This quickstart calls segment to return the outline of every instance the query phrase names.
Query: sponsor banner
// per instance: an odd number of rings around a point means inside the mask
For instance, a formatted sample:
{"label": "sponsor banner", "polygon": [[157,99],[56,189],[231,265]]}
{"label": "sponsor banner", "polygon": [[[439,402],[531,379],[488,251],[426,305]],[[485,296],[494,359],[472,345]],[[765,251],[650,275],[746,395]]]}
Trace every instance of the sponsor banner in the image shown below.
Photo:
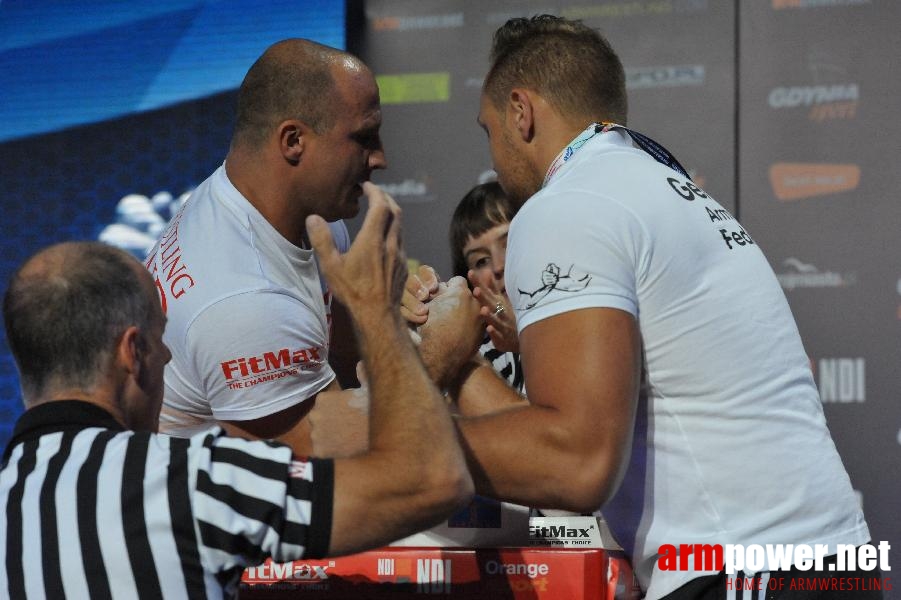
{"label": "sponsor banner", "polygon": [[292,561],[284,563],[277,563],[270,560],[261,565],[246,569],[242,577],[242,583],[252,584],[266,584],[276,582],[290,582],[307,587],[315,587],[315,584],[321,584],[327,582],[329,578],[329,570],[334,568],[336,563],[332,560],[324,561]]}
{"label": "sponsor banner", "polygon": [[768,106],[774,110],[797,109],[808,109],[808,120],[821,122],[841,119],[846,120],[855,118],[860,94],[858,83],[844,83],[842,84],[777,87],[772,89],[767,98]]}
{"label": "sponsor banner", "polygon": [[434,72],[432,73],[412,73],[392,75],[378,75],[376,79],[379,87],[381,105],[447,102],[450,98],[450,72]]}
{"label": "sponsor banner", "polygon": [[670,15],[676,13],[689,13],[707,10],[708,6],[708,0],[632,0],[624,2],[623,1],[567,6],[558,11],[561,16],[571,19],[601,19],[639,17],[645,17],[657,15]]}
{"label": "sponsor banner", "polygon": [[769,168],[769,177],[775,197],[782,201],[793,201],[818,196],[833,194],[853,190],[857,188],[860,182],[860,167],[855,164],[795,163],[776,163]]}
{"label": "sponsor banner", "polygon": [[242,578],[241,599],[294,598],[299,591],[305,597],[327,597],[333,600],[349,598],[398,598],[428,596],[463,598],[498,598],[540,600],[570,599],[575,600],[610,600],[634,598],[636,587],[626,560],[600,549],[552,549],[524,548],[472,549],[384,548],[355,555],[326,560],[296,561],[280,564],[270,562],[246,570]]}
{"label": "sponsor banner", "polygon": [[705,66],[698,64],[691,64],[687,65],[672,65],[635,68],[625,68],[627,90],[666,87],[692,86],[705,84]]}
{"label": "sponsor banner", "polygon": [[853,6],[866,5],[870,4],[872,0],[772,0],[772,6],[774,10],[793,9],[803,9]]}
{"label": "sponsor banner", "polygon": [[829,358],[811,359],[811,365],[819,391],[822,403],[864,403],[866,399],[866,360],[862,357],[840,357],[838,358]]}
{"label": "sponsor banner", "polygon": [[589,548],[617,551],[621,549],[603,518],[592,516],[540,517],[530,516],[530,510],[526,507],[501,501],[490,516],[483,510],[473,511],[474,503],[453,517],[446,523],[393,542],[390,547],[466,547],[471,548],[526,547]]}
{"label": "sponsor banner", "polygon": [[408,177],[398,181],[379,182],[379,186],[396,200],[402,203],[424,203],[436,200],[436,196],[430,189],[430,177],[419,175],[421,176]]}
{"label": "sponsor banner", "polygon": [[529,519],[529,546],[548,546],[570,548],[594,548],[621,549],[603,519],[591,516],[569,516],[565,517],[533,517]]}
{"label": "sponsor banner", "polygon": [[801,288],[817,289],[846,287],[855,285],[857,281],[857,274],[853,272],[841,273],[829,270],[821,270],[812,264],[805,263],[795,257],[789,257],[783,261],[784,268],[783,272],[775,273],[783,289],[790,291]]}
{"label": "sponsor banner", "polygon": [[545,14],[556,14],[560,11],[558,6],[539,6],[531,7],[531,6],[526,9],[502,11],[496,12],[490,12],[481,17],[484,23],[497,27],[501,26],[510,19],[517,18],[528,17],[532,15]]}
{"label": "sponsor banner", "polygon": [[454,12],[442,14],[418,15],[378,16],[374,14],[367,14],[371,29],[375,31],[408,31],[427,30],[450,29],[464,27],[464,12]]}

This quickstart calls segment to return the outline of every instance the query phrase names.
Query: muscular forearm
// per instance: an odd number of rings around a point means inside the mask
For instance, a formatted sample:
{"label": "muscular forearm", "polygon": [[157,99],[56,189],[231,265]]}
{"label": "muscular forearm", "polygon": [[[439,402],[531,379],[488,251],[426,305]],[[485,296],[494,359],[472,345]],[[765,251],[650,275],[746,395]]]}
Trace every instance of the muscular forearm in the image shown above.
{"label": "muscular forearm", "polygon": [[481,356],[477,356],[464,367],[464,375],[448,386],[449,391],[459,415],[467,417],[472,417],[484,415],[527,404],[527,399],[510,387]]}
{"label": "muscular forearm", "polygon": [[433,340],[427,338],[423,341],[420,337],[420,342],[417,348],[419,353],[420,358],[429,377],[440,389],[447,389],[459,375],[459,365],[466,360],[448,361],[447,350],[440,347],[440,344]]}
{"label": "muscular forearm", "polygon": [[458,418],[457,423],[477,493],[520,504],[569,510],[583,513],[594,511],[614,493],[619,481],[620,453],[609,445],[601,431],[591,439],[577,440],[556,409],[531,405],[522,406],[480,417]]}
{"label": "muscular forearm", "polygon": [[406,272],[400,241],[400,211],[392,198],[367,181],[362,187],[369,200],[369,208],[361,229],[349,251],[339,255],[323,218],[314,215],[305,219],[310,241],[317,253],[319,263],[336,296],[348,308],[356,330],[370,390],[370,450],[352,457],[334,460],[334,493],[332,505],[332,525],[329,553],[335,555],[355,552],[390,542],[440,520],[472,495],[472,484],[445,401],[425,371],[397,309]]}
{"label": "muscular forearm", "polygon": [[355,369],[360,357],[349,314],[343,304],[334,298],[331,305],[331,316],[332,320],[329,351],[329,364],[335,372],[338,380],[342,388],[357,388],[360,384],[356,375]]}
{"label": "muscular forearm", "polygon": [[[438,505],[450,510],[470,493],[472,489],[463,454],[456,440],[456,432],[443,396],[430,378],[420,360],[412,341],[394,313],[387,313],[373,322],[360,323],[358,333],[367,373],[370,398],[370,439],[369,460],[379,462],[379,467],[393,473],[392,489],[384,491],[417,506],[437,505],[431,514],[437,514],[442,510]],[[410,514],[415,515],[423,511],[411,509]],[[449,488],[455,488],[455,494],[448,495]]]}
{"label": "muscular forearm", "polygon": [[479,316],[479,304],[473,299],[464,279],[456,277],[451,279],[441,293],[430,302],[428,321],[419,328],[420,337],[419,352],[430,377],[443,389],[447,389],[459,375],[461,369],[475,354],[484,335],[484,329]]}
{"label": "muscular forearm", "polygon": [[[385,313],[361,324],[358,333],[367,374],[371,409],[370,423],[371,449],[396,448],[411,449],[426,443],[417,427],[427,427],[445,439],[449,422],[445,419],[435,419],[434,410],[445,410],[441,396],[419,360],[414,345],[394,314]],[[397,427],[397,422],[407,422],[409,427]]]}

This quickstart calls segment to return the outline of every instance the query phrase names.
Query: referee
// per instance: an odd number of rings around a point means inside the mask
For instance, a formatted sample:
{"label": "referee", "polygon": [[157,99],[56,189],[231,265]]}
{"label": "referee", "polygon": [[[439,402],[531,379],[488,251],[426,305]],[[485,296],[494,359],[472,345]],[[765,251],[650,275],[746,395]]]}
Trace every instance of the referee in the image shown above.
{"label": "referee", "polygon": [[323,220],[311,216],[306,225],[324,273],[354,319],[370,378],[371,451],[353,458],[331,460],[293,457],[287,445],[226,437],[218,427],[186,440],[155,433],[162,395],[162,371],[170,356],[161,339],[165,322],[152,281],[140,264],[122,251],[99,243],[67,243],[50,247],[28,260],[13,277],[2,306],[8,341],[19,368],[26,411],[18,422],[0,470],[0,598],[219,598],[235,596],[243,569],[271,557],[277,561],[351,553],[382,545],[442,520],[471,496],[472,485],[444,401],[425,373],[396,308],[405,274],[399,243],[399,210],[393,200],[371,184],[364,185],[371,204],[363,228],[349,252],[339,257]]}

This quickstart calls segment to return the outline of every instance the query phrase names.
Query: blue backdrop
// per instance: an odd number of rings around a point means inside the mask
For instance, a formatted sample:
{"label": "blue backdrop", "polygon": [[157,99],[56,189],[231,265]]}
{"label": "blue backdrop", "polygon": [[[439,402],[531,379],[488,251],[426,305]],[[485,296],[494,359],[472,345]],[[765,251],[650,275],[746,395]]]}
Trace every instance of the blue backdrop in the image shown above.
{"label": "blue backdrop", "polygon": [[[273,42],[290,37],[307,37],[341,49],[346,46],[344,2],[332,0],[272,1],[158,0],[152,3],[105,0],[5,0],[0,5],[0,205],[3,211],[3,234],[0,238],[0,281],[4,291],[12,271],[36,250],[56,241],[109,238],[140,253],[143,242],[167,220],[179,197],[202,181],[224,158],[232,130],[235,92],[251,63]],[[0,449],[5,446],[22,406],[15,366],[0,332]]]}

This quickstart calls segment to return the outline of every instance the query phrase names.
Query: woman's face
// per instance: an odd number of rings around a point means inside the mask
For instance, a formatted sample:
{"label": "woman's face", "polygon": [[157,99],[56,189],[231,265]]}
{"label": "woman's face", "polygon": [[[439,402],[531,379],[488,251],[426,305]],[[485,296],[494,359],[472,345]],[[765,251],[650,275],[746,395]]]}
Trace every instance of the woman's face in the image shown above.
{"label": "woman's face", "polygon": [[504,269],[507,242],[508,222],[493,227],[479,235],[469,238],[463,248],[463,255],[467,267],[475,272],[477,284],[481,287],[485,287],[497,292],[505,292]]}

